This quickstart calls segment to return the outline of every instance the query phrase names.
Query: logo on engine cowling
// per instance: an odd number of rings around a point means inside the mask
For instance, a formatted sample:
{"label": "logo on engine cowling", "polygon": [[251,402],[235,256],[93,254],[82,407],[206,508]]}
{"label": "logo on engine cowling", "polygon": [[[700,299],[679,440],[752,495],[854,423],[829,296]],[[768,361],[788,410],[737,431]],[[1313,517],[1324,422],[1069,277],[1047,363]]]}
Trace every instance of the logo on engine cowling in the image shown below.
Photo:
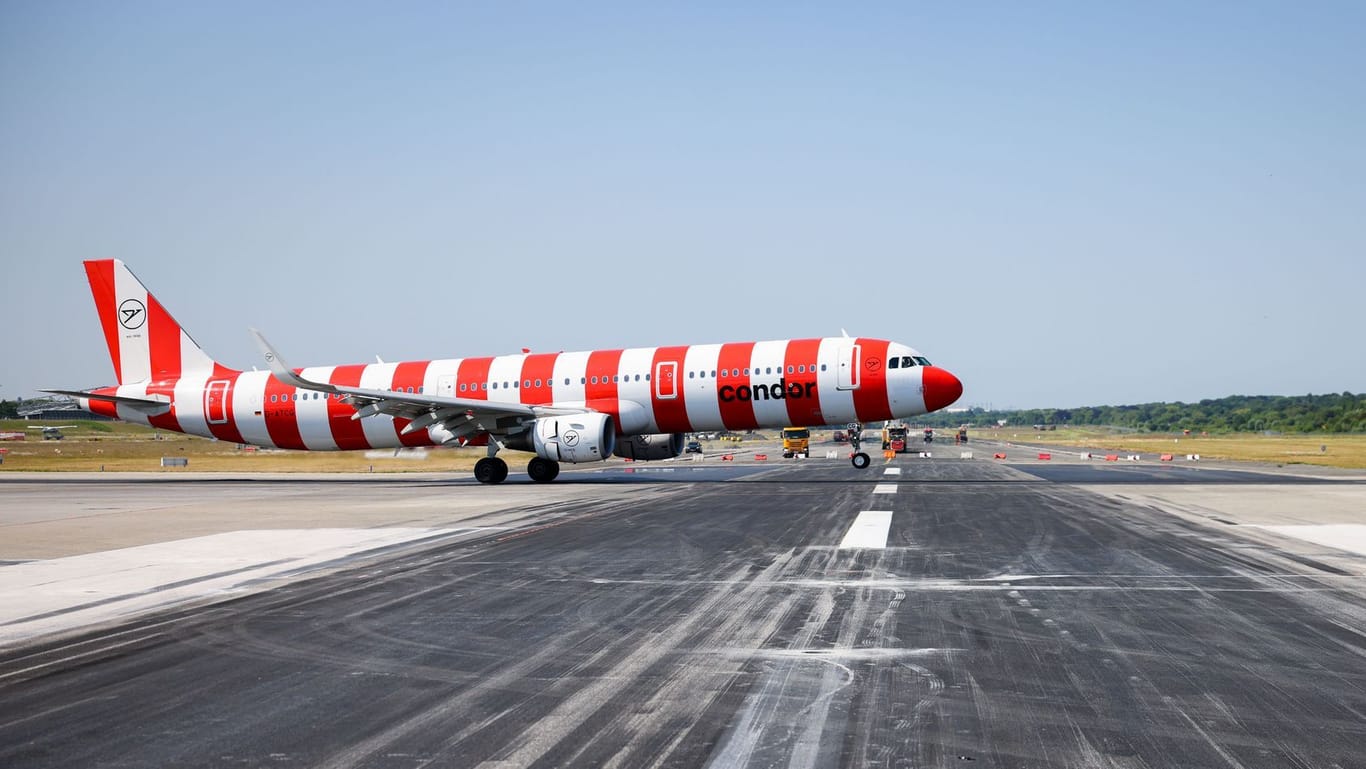
{"label": "logo on engine cowling", "polygon": [[572,447],[578,443],[579,439],[579,433],[573,430],[569,430],[562,434],[561,438],[564,445]]}

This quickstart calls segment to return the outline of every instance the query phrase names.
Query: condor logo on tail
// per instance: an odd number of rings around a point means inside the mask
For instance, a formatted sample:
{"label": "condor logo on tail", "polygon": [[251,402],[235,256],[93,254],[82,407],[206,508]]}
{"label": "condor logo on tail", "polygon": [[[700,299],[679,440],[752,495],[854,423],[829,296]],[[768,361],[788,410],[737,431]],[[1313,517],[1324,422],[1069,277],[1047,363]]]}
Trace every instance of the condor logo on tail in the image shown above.
{"label": "condor logo on tail", "polygon": [[735,386],[725,385],[719,388],[718,395],[722,402],[745,402],[767,400],[799,399],[812,397],[816,384],[812,382],[788,384],[784,377],[775,384],[769,385],[764,384]]}

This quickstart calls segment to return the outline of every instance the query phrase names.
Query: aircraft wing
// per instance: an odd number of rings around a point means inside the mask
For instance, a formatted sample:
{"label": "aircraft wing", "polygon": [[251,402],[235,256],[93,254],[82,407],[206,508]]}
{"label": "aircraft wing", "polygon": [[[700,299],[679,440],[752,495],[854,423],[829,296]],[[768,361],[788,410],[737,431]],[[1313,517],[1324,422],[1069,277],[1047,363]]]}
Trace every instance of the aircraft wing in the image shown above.
{"label": "aircraft wing", "polygon": [[412,393],[335,385],[306,379],[293,370],[258,330],[250,329],[273,375],[291,387],[345,396],[346,401],[358,407],[353,420],[381,414],[412,420],[403,430],[404,434],[430,427],[443,427],[451,433],[448,441],[464,439],[480,433],[506,434],[524,431],[532,420],[542,416],[584,412],[584,408],[559,408],[418,393]]}

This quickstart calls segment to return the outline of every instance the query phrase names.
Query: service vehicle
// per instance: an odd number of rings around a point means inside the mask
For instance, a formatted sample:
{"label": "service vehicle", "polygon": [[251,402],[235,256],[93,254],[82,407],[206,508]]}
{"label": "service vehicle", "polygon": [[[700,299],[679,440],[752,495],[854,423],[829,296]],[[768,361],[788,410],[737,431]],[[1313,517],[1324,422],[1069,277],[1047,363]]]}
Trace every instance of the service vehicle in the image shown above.
{"label": "service vehicle", "polygon": [[810,429],[803,427],[786,427],[782,429],[783,452],[783,458],[792,458],[800,454],[803,458],[809,458],[809,447]]}
{"label": "service vehicle", "polygon": [[907,434],[908,436],[908,429],[906,425],[897,423],[885,426],[883,430],[883,450],[886,451],[890,450],[898,453],[903,453],[907,451],[908,447]]}

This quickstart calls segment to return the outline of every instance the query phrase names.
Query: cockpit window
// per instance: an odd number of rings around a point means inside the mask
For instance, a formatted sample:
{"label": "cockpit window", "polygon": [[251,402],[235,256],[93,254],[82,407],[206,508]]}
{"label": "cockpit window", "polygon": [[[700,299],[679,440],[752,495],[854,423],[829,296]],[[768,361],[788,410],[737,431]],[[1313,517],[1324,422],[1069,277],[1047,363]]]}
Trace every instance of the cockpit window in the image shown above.
{"label": "cockpit window", "polygon": [[932,364],[926,358],[917,356],[915,360],[919,365],[926,366],[931,366]]}
{"label": "cockpit window", "polygon": [[899,363],[900,359],[896,357],[889,358],[888,367],[890,369],[895,369],[899,368]]}

